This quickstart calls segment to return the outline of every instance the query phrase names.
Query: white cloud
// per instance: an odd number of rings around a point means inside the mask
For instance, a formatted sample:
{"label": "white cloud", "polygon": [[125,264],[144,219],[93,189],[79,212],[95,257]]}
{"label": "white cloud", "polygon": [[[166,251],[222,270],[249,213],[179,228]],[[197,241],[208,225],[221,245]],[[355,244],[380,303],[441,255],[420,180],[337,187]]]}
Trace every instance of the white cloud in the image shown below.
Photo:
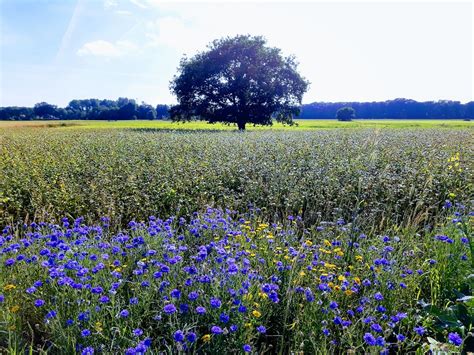
{"label": "white cloud", "polygon": [[132,12],[124,10],[116,10],[115,13],[119,15],[128,16],[132,15]]}
{"label": "white cloud", "polygon": [[117,6],[118,4],[117,0],[104,0],[104,8],[107,9],[113,8]]}
{"label": "white cloud", "polygon": [[149,3],[145,0],[143,3],[141,0],[130,0],[131,3],[143,9],[144,9],[148,8],[148,4],[146,3]]}
{"label": "white cloud", "polygon": [[85,43],[77,52],[78,56],[90,56],[105,57],[109,58],[114,57],[118,57],[129,53],[137,48],[132,42],[126,41],[118,41],[114,43],[109,42],[104,40],[98,40]]}

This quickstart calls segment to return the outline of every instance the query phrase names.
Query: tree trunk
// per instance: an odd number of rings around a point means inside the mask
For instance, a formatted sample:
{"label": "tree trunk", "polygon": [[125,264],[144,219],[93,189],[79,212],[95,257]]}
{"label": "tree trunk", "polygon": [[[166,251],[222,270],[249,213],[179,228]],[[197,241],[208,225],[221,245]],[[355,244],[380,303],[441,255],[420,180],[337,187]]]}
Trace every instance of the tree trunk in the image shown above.
{"label": "tree trunk", "polygon": [[245,131],[246,122],[245,121],[241,122],[243,121],[240,121],[237,123],[239,131]]}

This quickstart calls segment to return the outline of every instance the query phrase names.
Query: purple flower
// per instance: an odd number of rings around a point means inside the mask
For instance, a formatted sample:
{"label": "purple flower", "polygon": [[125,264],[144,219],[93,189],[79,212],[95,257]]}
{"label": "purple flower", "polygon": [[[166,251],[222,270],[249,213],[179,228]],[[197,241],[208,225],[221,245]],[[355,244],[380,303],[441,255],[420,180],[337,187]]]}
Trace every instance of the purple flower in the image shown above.
{"label": "purple flower", "polygon": [[425,332],[426,331],[424,327],[420,326],[418,326],[414,328],[414,330],[418,335],[422,336]]}
{"label": "purple flower", "polygon": [[375,323],[371,325],[371,329],[375,331],[376,332],[380,333],[384,331],[383,330],[381,326],[379,324]]}
{"label": "purple flower", "polygon": [[11,258],[9,260],[8,258],[5,262],[5,266],[10,267],[8,266],[12,266],[15,262],[15,260]]}
{"label": "purple flower", "polygon": [[167,314],[171,314],[175,313],[177,309],[176,308],[174,304],[167,304],[164,308],[164,312]]}
{"label": "purple flower", "polygon": [[125,318],[129,316],[129,311],[125,309],[121,311],[120,311],[119,315],[123,318]]}
{"label": "purple flower", "polygon": [[453,344],[454,345],[459,347],[462,344],[463,340],[458,333],[454,332],[448,334],[448,339],[449,343]]}
{"label": "purple flower", "polygon": [[45,318],[48,319],[50,319],[56,317],[57,313],[56,311],[52,310],[51,310],[46,314]]}
{"label": "purple flower", "polygon": [[178,342],[183,342],[185,337],[183,332],[182,330],[178,330],[174,333],[174,337],[173,335],[175,341]]}
{"label": "purple flower", "polygon": [[374,336],[370,333],[365,333],[364,337],[363,338],[365,342],[366,343],[370,346],[375,346],[376,344],[376,340]]}
{"label": "purple flower", "polygon": [[226,313],[221,313],[219,319],[220,317],[220,321],[224,323],[225,323],[229,322],[230,318],[229,315],[225,314]]}
{"label": "purple flower", "polygon": [[109,297],[108,297],[104,295],[99,298],[99,302],[104,303],[108,303],[109,301]]}
{"label": "purple flower", "polygon": [[222,328],[221,328],[218,326],[214,326],[211,328],[211,332],[214,334],[222,334],[223,332]]}
{"label": "purple flower", "polygon": [[199,294],[197,292],[193,291],[189,293],[188,298],[192,301],[196,300],[199,296]]}
{"label": "purple flower", "polygon": [[380,301],[384,299],[383,295],[379,292],[377,292],[376,294],[375,292],[374,298],[375,300]]}
{"label": "purple flower", "polygon": [[259,333],[265,334],[266,332],[266,327],[262,325],[261,325],[256,328]]}
{"label": "purple flower", "polygon": [[94,353],[94,348],[92,347],[87,347],[82,350],[81,355],[93,355]]}
{"label": "purple flower", "polygon": [[191,343],[195,342],[197,338],[196,334],[193,332],[189,332],[186,336],[187,341]]}
{"label": "purple flower", "polygon": [[196,307],[196,312],[201,315],[206,313],[206,309],[204,307],[200,306]]}
{"label": "purple flower", "polygon": [[34,304],[36,307],[40,307],[44,305],[45,303],[45,301],[41,299],[36,299],[38,300],[35,300]]}
{"label": "purple flower", "polygon": [[214,308],[220,308],[221,306],[221,301],[217,298],[211,298],[210,303],[211,307]]}
{"label": "purple flower", "polygon": [[132,332],[135,337],[139,337],[139,336],[143,335],[143,330],[142,330],[138,328],[136,329],[134,329],[133,332]]}

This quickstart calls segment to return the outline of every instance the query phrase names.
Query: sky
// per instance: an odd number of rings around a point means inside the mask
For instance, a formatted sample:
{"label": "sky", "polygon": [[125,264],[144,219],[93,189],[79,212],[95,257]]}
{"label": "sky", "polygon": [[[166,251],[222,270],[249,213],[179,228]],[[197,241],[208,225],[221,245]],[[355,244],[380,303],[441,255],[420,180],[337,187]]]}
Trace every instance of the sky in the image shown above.
{"label": "sky", "polygon": [[152,104],[177,102],[168,87],[183,55],[192,56],[214,39],[240,34],[263,35],[271,46],[280,47],[284,55],[295,55],[300,64],[298,71],[312,83],[303,99],[304,103],[319,101],[380,101],[402,97],[421,101],[446,99],[464,102],[473,100],[473,6],[471,1],[394,1],[301,1],[212,1],[114,0],[0,0],[0,106],[31,106],[42,100],[63,107],[73,99],[93,98],[108,99],[127,97]]}

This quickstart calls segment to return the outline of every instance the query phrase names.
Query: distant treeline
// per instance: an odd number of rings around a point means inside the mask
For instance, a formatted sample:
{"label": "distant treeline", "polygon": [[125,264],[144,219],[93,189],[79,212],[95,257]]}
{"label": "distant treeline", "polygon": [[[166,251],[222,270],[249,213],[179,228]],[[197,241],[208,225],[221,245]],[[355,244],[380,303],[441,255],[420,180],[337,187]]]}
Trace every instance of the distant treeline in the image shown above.
{"label": "distant treeline", "polygon": [[126,98],[120,98],[116,100],[85,99],[79,100],[72,100],[67,106],[63,108],[44,102],[38,103],[33,107],[0,107],[0,120],[33,120],[37,119],[50,120],[130,120],[138,119],[145,120],[164,119],[168,118],[169,105],[158,105],[155,107],[145,103],[137,104],[135,100]]}
{"label": "distant treeline", "polygon": [[470,119],[474,118],[474,101],[463,104],[458,101],[452,101],[448,100],[436,101],[418,102],[413,100],[400,98],[381,102],[340,102],[334,103],[318,102],[302,105],[301,112],[298,118],[317,119],[334,118],[338,109],[345,107],[352,107],[355,111],[356,117],[360,118],[377,119]]}
{"label": "distant treeline", "polygon": [[[0,120],[32,120],[39,119],[49,120],[53,119],[64,120],[122,120],[139,119],[144,120],[165,119],[169,117],[168,111],[171,106],[159,104],[155,107],[145,103],[138,104],[134,99],[120,98],[116,100],[107,100],[91,99],[73,100],[64,108],[44,102],[38,103],[33,107],[0,107]],[[308,119],[332,119],[336,117],[337,110],[343,107],[353,107],[357,118],[378,119],[474,119],[474,101],[463,104],[458,101],[451,101],[447,100],[422,102],[406,99],[396,99],[382,102],[339,102],[335,103],[317,102],[302,105],[300,114],[297,118]]]}

